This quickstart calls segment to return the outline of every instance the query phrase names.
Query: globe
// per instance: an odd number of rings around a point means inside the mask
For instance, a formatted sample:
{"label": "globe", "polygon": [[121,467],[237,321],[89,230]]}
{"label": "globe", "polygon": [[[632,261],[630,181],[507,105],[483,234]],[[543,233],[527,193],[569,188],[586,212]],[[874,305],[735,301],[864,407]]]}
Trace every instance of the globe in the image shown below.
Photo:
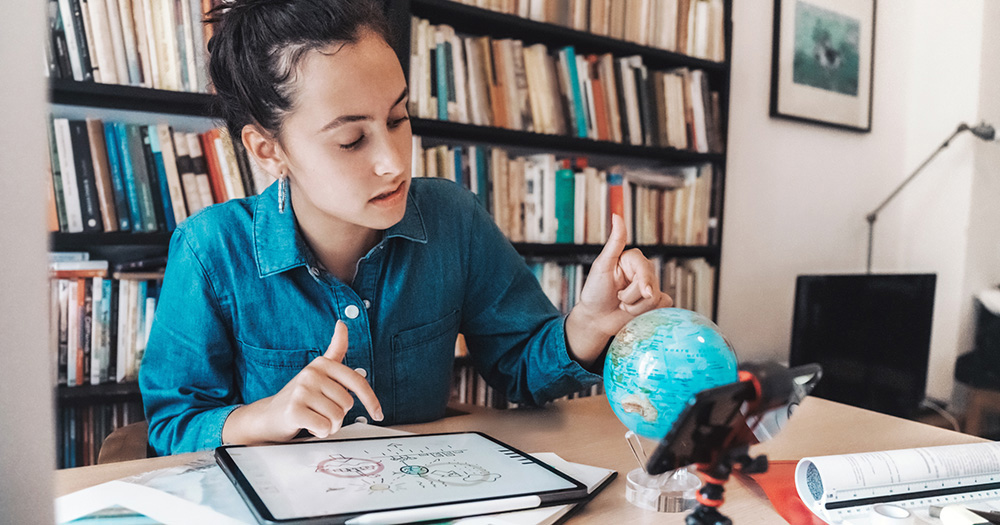
{"label": "globe", "polygon": [[677,308],[661,308],[637,316],[622,328],[613,340],[606,357],[603,375],[606,395],[615,414],[628,429],[643,437],[659,440],[665,436],[690,399],[701,390],[735,382],[738,374],[736,356],[726,338],[711,320],[695,312]]}

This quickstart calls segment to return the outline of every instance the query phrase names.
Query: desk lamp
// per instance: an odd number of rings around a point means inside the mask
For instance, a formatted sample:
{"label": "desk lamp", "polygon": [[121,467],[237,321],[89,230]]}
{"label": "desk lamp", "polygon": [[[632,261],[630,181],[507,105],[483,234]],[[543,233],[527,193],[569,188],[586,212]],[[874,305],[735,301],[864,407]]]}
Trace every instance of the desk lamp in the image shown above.
{"label": "desk lamp", "polygon": [[936,155],[949,146],[952,140],[964,131],[969,131],[978,138],[985,141],[994,141],[996,133],[993,126],[982,121],[980,124],[972,127],[964,123],[960,123],[954,132],[921,164],[880,204],[866,216],[869,228],[868,237],[867,264],[867,273],[871,273],[872,252],[874,224],[877,219],[878,215],[889,202],[927,166]]}

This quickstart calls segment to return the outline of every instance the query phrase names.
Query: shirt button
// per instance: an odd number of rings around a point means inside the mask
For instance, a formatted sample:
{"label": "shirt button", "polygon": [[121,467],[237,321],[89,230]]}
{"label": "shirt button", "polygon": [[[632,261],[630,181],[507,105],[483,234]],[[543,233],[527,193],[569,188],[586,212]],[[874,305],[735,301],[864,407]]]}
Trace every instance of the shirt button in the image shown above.
{"label": "shirt button", "polygon": [[320,272],[319,268],[315,267],[309,267],[309,272],[313,277],[317,277],[318,278],[320,274]]}
{"label": "shirt button", "polygon": [[367,373],[366,369],[361,368],[357,368],[353,370],[363,378],[367,378]]}
{"label": "shirt button", "polygon": [[369,420],[365,417],[363,416],[359,416],[355,418],[355,423],[363,424],[367,424]]}
{"label": "shirt button", "polygon": [[364,298],[363,303],[366,309],[368,309],[371,307],[371,303],[369,300],[365,299]]}
{"label": "shirt button", "polygon": [[360,309],[355,305],[352,304],[347,306],[344,311],[345,316],[350,319],[354,319],[358,317],[360,313]]}

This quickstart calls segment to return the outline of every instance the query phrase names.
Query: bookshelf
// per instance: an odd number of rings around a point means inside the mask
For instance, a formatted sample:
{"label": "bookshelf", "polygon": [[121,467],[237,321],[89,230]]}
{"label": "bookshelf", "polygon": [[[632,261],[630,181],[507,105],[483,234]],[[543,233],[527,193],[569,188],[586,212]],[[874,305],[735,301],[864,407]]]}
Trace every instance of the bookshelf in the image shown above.
{"label": "bookshelf", "polygon": [[[727,136],[730,65],[728,61],[718,62],[463,4],[453,0],[385,0],[390,21],[398,40],[396,52],[409,79],[411,16],[427,19],[433,24],[447,24],[464,34],[522,40],[524,45],[543,44],[551,49],[572,45],[579,53],[612,54],[616,57],[639,56],[649,69],[689,68],[701,70],[721,100],[720,131],[722,138]],[[706,153],[660,146],[645,146],[564,135],[555,135],[410,116],[413,135],[440,144],[479,144],[506,148],[517,154],[550,153],[566,158],[583,156],[598,159],[606,163],[676,165],[709,164],[714,168],[714,217],[717,222],[715,241],[707,245],[641,244],[637,246],[647,255],[670,259],[704,259],[717,273],[719,269],[726,167],[726,151]],[[98,111],[143,113],[214,119],[214,95],[52,78],[49,82],[50,102],[54,105],[88,108]],[[85,251],[114,262],[136,257],[165,254],[170,236],[168,231],[138,233],[120,232],[51,233],[49,239],[52,251]],[[59,408],[77,409],[112,404],[134,404],[142,401],[137,383],[109,383],[105,384],[57,388],[56,397]],[[550,244],[515,242],[513,247],[528,260],[550,260],[569,265],[588,265],[601,250],[602,244]],[[724,0],[724,19],[725,56],[730,57],[731,27],[731,0]],[[456,358],[456,383],[462,369],[471,370],[471,359]],[[713,319],[718,297],[718,281],[716,277],[712,283],[711,298]]]}

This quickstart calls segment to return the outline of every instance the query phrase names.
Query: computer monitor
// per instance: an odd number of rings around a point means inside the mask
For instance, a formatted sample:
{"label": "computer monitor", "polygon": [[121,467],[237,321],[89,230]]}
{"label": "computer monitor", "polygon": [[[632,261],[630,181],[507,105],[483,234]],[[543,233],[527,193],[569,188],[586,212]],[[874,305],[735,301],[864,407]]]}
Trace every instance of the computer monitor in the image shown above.
{"label": "computer monitor", "polygon": [[863,274],[859,275],[801,275],[797,277],[790,357],[790,366],[819,362],[825,374],[811,395],[910,419],[916,415],[925,394],[936,278],[935,274]]}

